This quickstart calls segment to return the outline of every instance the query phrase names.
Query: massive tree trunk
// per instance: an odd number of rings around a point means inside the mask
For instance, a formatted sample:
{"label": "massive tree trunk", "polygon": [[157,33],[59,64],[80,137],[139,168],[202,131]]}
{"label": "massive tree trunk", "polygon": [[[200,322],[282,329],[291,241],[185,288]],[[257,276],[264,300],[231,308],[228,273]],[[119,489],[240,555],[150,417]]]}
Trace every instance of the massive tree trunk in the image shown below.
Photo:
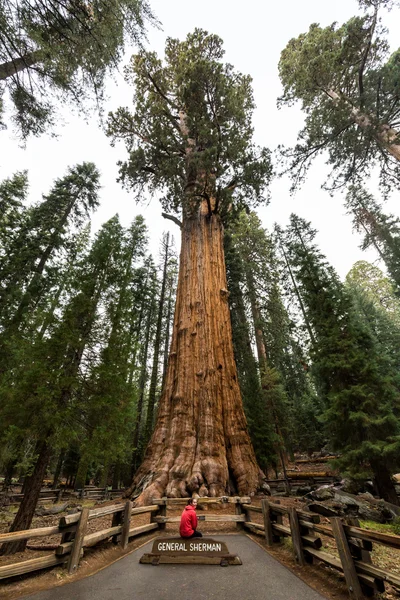
{"label": "massive tree trunk", "polygon": [[233,349],[223,245],[223,229],[219,215],[210,214],[209,204],[204,202],[183,219],[179,278],[172,339],[166,378],[160,401],[157,422],[142,465],[126,495],[132,495],[142,492],[138,501],[146,504],[152,497],[187,497],[197,493],[201,496],[219,496],[234,492],[245,494],[254,493],[261,483],[262,474],[258,466],[249,436],[241,398]]}

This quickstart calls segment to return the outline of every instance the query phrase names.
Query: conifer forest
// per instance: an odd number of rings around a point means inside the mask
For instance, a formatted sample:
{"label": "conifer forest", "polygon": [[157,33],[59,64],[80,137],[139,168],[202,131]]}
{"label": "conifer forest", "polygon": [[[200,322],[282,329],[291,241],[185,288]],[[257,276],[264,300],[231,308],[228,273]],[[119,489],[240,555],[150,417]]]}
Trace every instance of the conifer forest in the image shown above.
{"label": "conifer forest", "polygon": [[[355,0],[314,15],[311,1],[301,22],[281,27],[273,52],[256,50],[224,38],[218,15],[204,27],[201,17],[179,15],[186,33],[177,36],[158,0],[0,0],[0,514],[17,488],[23,496],[8,531],[30,529],[42,487],[80,490],[89,484],[118,491],[141,506],[161,497],[177,498],[269,494],[268,480],[283,477],[296,457],[332,456],[331,470],[361,490],[367,481],[376,496],[397,507],[400,502],[395,476],[400,472],[400,51],[390,30],[400,19],[399,0]],[[11,554],[25,549],[26,541],[2,544],[0,554]],[[240,30],[240,12],[229,17]],[[273,130],[275,115],[286,115]],[[270,84],[266,63],[277,80]]]}

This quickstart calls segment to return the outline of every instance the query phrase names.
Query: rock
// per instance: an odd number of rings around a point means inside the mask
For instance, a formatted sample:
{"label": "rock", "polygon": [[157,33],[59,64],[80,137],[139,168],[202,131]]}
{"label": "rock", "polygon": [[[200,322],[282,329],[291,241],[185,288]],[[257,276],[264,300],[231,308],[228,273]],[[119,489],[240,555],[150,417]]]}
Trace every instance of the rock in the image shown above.
{"label": "rock", "polygon": [[61,505],[55,505],[52,507],[47,509],[43,507],[39,507],[35,510],[35,514],[39,516],[44,516],[55,515],[65,511],[69,505],[69,503],[67,502]]}
{"label": "rock", "polygon": [[296,494],[300,496],[303,496],[312,492],[312,488],[309,486],[299,486],[296,491]]}
{"label": "rock", "polygon": [[339,514],[341,513],[336,510],[326,505],[319,502],[312,502],[306,507],[312,512],[314,512],[323,516],[329,517],[336,516],[342,516]]}
{"label": "rock", "polygon": [[333,498],[335,494],[333,489],[328,487],[321,487],[311,493],[312,497],[316,499],[317,500],[322,500],[322,501],[331,499]]}
{"label": "rock", "polygon": [[260,487],[260,491],[265,494],[269,496],[271,496],[271,489],[269,485],[264,481],[263,481]]}

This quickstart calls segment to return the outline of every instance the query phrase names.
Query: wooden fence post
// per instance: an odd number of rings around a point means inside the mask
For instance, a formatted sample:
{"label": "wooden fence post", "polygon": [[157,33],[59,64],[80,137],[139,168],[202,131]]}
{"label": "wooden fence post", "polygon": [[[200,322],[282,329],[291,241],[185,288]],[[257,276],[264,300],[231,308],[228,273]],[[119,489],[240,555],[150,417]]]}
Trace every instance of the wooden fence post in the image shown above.
{"label": "wooden fence post", "polygon": [[304,553],[302,544],[300,528],[298,515],[296,509],[293,507],[289,507],[289,520],[292,540],[295,556],[297,562],[300,566],[304,566],[305,562]]}
{"label": "wooden fence post", "polygon": [[[242,506],[240,501],[240,497],[236,497],[235,500],[236,501],[235,506],[235,514],[238,515],[242,515],[243,513]],[[244,523],[242,522],[236,522],[236,529],[241,530],[245,529],[244,528]]]}
{"label": "wooden fence post", "polygon": [[121,545],[124,550],[127,548],[129,540],[129,533],[131,520],[131,516],[133,504],[132,501],[127,501],[125,507],[123,518],[122,532],[121,537]]}
{"label": "wooden fence post", "polygon": [[272,530],[271,512],[270,505],[267,499],[263,499],[261,503],[263,517],[265,533],[265,538],[267,546],[271,547],[274,542],[274,538]]}
{"label": "wooden fence post", "polygon": [[81,513],[72,547],[70,556],[68,564],[68,573],[71,574],[76,572],[79,563],[81,551],[87,527],[88,518],[89,514],[89,508],[83,508]]}
{"label": "wooden fence post", "polygon": [[[161,516],[166,517],[167,515],[167,497],[163,497],[162,500],[163,500],[163,504],[160,506],[158,514]],[[166,527],[166,523],[160,523],[159,525],[159,529],[163,531]]]}
{"label": "wooden fence post", "polygon": [[[372,549],[372,543],[367,541],[353,538],[347,538],[351,554],[355,560],[359,560],[366,564],[372,564],[370,552]],[[384,592],[384,583],[382,579],[376,578],[373,579],[373,585],[368,585],[365,580],[368,578],[360,578],[361,589],[366,597],[375,597],[375,591]],[[346,517],[346,525],[357,527],[360,527],[359,519],[355,517]]]}
{"label": "wooden fence post", "polygon": [[351,597],[357,600],[362,600],[364,597],[354,564],[353,558],[351,554],[348,542],[340,517],[332,517],[330,521],[342,565],[347,586]]}

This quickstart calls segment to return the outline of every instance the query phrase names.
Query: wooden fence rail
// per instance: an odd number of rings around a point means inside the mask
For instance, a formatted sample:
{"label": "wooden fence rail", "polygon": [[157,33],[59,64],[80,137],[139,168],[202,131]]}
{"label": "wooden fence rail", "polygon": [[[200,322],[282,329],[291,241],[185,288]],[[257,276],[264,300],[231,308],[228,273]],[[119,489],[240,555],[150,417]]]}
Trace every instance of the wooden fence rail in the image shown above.
{"label": "wooden fence rail", "polygon": [[[351,524],[344,522],[338,517],[330,518],[330,525],[321,525],[319,515],[271,503],[267,500],[262,500],[262,508],[252,505],[243,505],[243,510],[248,514],[248,518],[243,525],[254,533],[265,535],[266,544],[270,547],[280,542],[283,537],[291,537],[295,559],[300,566],[317,559],[342,573],[344,577],[351,597],[357,600],[373,595],[377,592],[383,592],[385,588],[384,581],[400,589],[400,576],[372,564],[370,553],[372,549],[372,543],[377,543],[400,551],[400,536],[368,531],[358,527],[358,521],[353,518]],[[322,540],[317,534],[327,536],[335,540],[339,558],[321,550]],[[263,525],[251,521],[250,516],[252,512],[263,514]],[[284,525],[282,521],[284,515],[288,519],[288,525]]]}
{"label": "wooden fence rail", "polygon": [[[132,509],[132,503],[129,501],[124,504],[120,504],[93,509],[83,508],[81,512],[62,517],[57,526],[38,528],[22,531],[0,534],[0,544],[13,541],[57,535],[61,535],[61,541],[53,555],[49,555],[16,563],[0,566],[0,580],[60,564],[68,563],[67,567],[69,573],[75,572],[83,555],[83,549],[94,545],[103,540],[111,538],[116,542],[121,544],[123,548],[127,547],[129,539],[139,535],[159,528],[159,524],[153,520],[148,524],[136,527],[132,526],[132,518],[136,515],[146,513],[152,514],[160,512],[160,505],[154,505]],[[113,518],[113,525],[106,529],[88,534],[86,532],[88,521],[111,514]]]}
{"label": "wooden fence rail", "polygon": [[[334,568],[343,574],[351,596],[357,600],[384,591],[384,581],[400,590],[400,576],[372,564],[370,553],[374,542],[400,551],[400,536],[363,530],[356,519],[346,523],[339,518],[330,518],[330,525],[320,524],[320,515],[262,500],[261,507],[251,504],[250,497],[223,497],[219,498],[201,498],[198,504],[234,504],[236,514],[211,514],[199,515],[199,519],[208,522],[234,522],[238,528],[246,528],[255,533],[264,535],[267,545],[271,547],[286,537],[291,537],[295,559],[300,566],[317,560]],[[167,507],[176,508],[185,504],[187,499],[153,499],[151,506],[132,508],[132,501],[93,509],[84,508],[81,512],[62,517],[57,526],[39,528],[23,531],[0,534],[0,543],[57,535],[61,535],[61,541],[53,554],[0,567],[0,579],[6,578],[65,563],[69,573],[75,573],[85,548],[92,546],[103,540],[111,539],[126,549],[131,538],[144,533],[165,528],[167,523],[179,523],[180,516],[167,516]],[[112,517],[111,527],[88,534],[87,528],[89,521],[108,515]],[[339,558],[322,550],[322,534],[335,540]],[[149,524],[134,527],[134,516],[149,512],[151,519]],[[263,524],[251,521],[251,513],[262,514]]]}

